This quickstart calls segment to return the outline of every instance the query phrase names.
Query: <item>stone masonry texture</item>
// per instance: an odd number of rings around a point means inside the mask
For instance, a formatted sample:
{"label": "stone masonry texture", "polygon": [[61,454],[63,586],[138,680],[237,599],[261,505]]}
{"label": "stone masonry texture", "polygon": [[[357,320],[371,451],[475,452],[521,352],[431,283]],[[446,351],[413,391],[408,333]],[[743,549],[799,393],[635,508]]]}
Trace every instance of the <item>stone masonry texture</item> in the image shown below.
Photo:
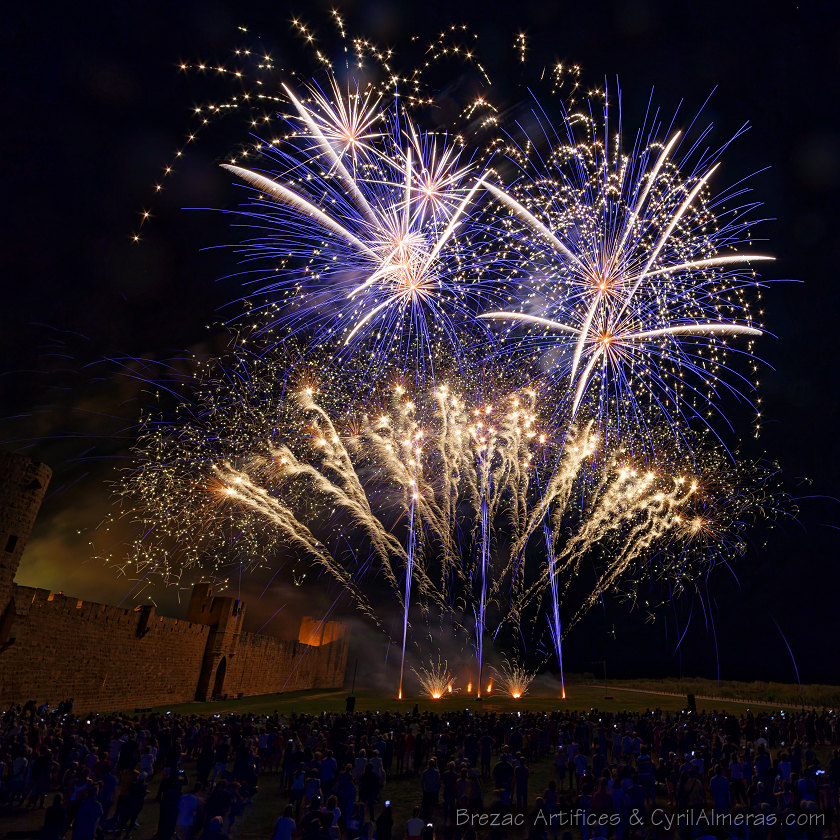
{"label": "stone masonry texture", "polygon": [[246,606],[234,598],[216,595],[211,584],[194,586],[185,620],[158,615],[152,606],[125,608],[93,603],[40,589],[16,585],[13,580],[52,472],[48,467],[23,456],[0,452],[0,704],[42,702],[52,705],[73,697],[75,710],[85,713],[127,710],[224,697],[228,698],[314,688],[339,688],[343,685],[348,653],[348,632],[344,623],[304,618],[295,640],[248,633],[242,628]]}

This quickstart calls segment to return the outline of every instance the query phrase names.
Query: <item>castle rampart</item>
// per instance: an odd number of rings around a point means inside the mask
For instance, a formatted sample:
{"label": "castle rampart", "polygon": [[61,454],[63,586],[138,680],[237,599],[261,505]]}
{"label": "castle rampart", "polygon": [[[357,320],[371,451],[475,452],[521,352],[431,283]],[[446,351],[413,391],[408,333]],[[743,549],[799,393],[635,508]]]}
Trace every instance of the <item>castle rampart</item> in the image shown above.
{"label": "castle rampart", "polygon": [[[225,697],[342,686],[347,658],[347,633],[344,624],[304,619],[296,639],[284,639],[243,631],[245,607],[238,599],[217,595],[209,583],[194,586],[185,620],[158,615],[153,606],[125,608],[90,602],[41,589],[16,585],[13,581],[25,545],[50,477],[49,468],[25,458],[0,454],[0,527],[0,552],[11,534],[18,539],[0,567],[0,704],[22,703],[32,699],[53,704],[72,697],[77,711],[111,711]],[[4,484],[3,467],[12,477]]]}

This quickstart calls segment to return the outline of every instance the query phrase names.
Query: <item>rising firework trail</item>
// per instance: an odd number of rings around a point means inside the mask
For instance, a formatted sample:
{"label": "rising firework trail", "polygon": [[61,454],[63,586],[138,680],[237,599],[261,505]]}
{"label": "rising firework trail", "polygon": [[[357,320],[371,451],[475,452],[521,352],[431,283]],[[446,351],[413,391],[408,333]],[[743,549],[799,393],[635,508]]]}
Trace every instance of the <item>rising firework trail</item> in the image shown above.
{"label": "rising firework trail", "polygon": [[562,642],[562,624],[560,616],[561,600],[558,583],[558,572],[554,550],[554,543],[551,538],[548,520],[544,518],[542,525],[550,587],[550,613],[547,617],[550,637],[553,644],[558,665],[561,685],[561,699],[566,699],[563,665]]}
{"label": "rising firework trail", "polygon": [[[409,631],[409,612],[411,600],[411,584],[414,574],[414,562],[416,543],[416,537],[415,530],[416,526],[415,511],[417,478],[416,461],[411,485],[408,517],[406,559],[403,628],[398,699],[403,699],[403,681],[407,643]],[[419,455],[419,451],[415,453]]]}

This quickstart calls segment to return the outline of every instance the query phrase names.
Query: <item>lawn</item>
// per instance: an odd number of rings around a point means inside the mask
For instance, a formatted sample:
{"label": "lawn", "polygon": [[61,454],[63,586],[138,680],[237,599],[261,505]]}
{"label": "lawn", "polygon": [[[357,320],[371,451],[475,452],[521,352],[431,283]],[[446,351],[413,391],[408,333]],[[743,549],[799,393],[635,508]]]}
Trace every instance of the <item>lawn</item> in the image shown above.
{"label": "lawn", "polygon": [[[800,694],[797,687],[779,684],[719,683],[703,680],[615,681],[606,686],[577,678],[566,684],[567,698],[561,701],[559,694],[533,693],[517,700],[498,693],[491,693],[478,702],[473,696],[456,693],[437,700],[419,697],[408,697],[403,700],[363,691],[356,692],[356,710],[373,713],[386,711],[411,713],[416,703],[420,711],[441,711],[467,708],[476,713],[524,710],[585,710],[596,708],[605,711],[643,711],[650,708],[677,711],[686,708],[686,693],[697,694],[697,708],[742,712],[751,706],[793,709],[804,705],[823,705],[817,697],[828,696],[824,690],[837,692],[837,705],[840,705],[840,690],[817,685],[818,693],[805,686]],[[199,703],[190,703],[159,707],[157,711],[203,714],[251,713],[268,714],[278,711],[283,714],[300,713],[343,712],[349,691],[341,690],[302,691]],[[761,686],[773,686],[765,695],[761,691]]]}

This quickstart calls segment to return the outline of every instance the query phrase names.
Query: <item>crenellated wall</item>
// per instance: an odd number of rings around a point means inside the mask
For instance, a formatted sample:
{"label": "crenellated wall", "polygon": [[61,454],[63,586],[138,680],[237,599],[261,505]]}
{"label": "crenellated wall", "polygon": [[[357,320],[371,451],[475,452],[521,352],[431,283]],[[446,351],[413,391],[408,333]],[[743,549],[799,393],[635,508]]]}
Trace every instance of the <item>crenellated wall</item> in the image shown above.
{"label": "crenellated wall", "polygon": [[74,698],[76,708],[85,711],[107,711],[180,702],[194,699],[210,627],[157,615],[153,608],[126,609],[84,601],[38,589],[15,586],[14,591],[15,615],[11,631],[11,643],[0,655],[0,703],[24,702],[30,699],[53,704],[70,697]]}
{"label": "crenellated wall", "polygon": [[[343,685],[348,645],[346,626],[339,622],[319,622],[305,617],[295,640],[244,632],[245,605],[236,599],[216,595],[213,586],[204,583],[193,588],[186,621],[158,615],[151,605],[128,609],[95,603],[12,583],[23,550],[49,479],[49,468],[23,457],[0,455],[0,541],[0,554],[11,533],[16,543],[0,564],[0,706],[32,700],[53,705],[72,696],[77,711],[105,712],[209,699]],[[3,466],[11,477],[4,482]]]}

